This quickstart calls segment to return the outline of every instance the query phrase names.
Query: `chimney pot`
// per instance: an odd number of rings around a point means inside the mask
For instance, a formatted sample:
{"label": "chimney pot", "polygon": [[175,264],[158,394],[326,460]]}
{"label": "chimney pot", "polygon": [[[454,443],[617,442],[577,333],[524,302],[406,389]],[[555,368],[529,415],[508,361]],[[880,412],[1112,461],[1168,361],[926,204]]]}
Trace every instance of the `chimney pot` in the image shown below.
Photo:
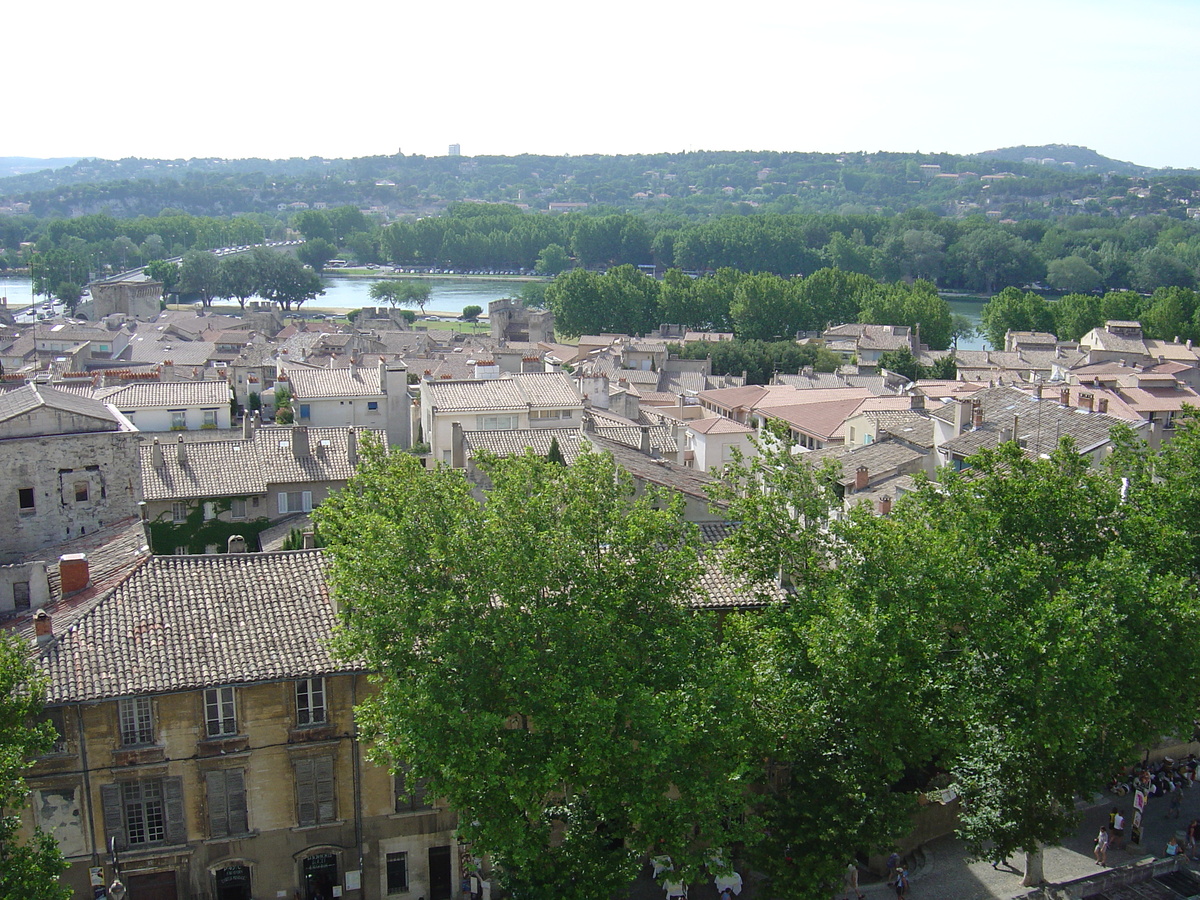
{"label": "chimney pot", "polygon": [[982,402],[978,399],[971,399],[972,413],[972,427],[976,429],[982,427],[983,423],[983,417]]}
{"label": "chimney pot", "polygon": [[39,647],[44,646],[53,640],[52,618],[43,610],[38,610],[33,617],[36,640]]}
{"label": "chimney pot", "polygon": [[869,469],[864,466],[859,466],[856,470],[854,491],[861,491],[866,489],[869,484]]}
{"label": "chimney pot", "polygon": [[89,564],[86,554],[65,554],[59,558],[60,591],[64,596],[74,593],[87,587],[90,580]]}
{"label": "chimney pot", "polygon": [[1060,403],[1064,406],[1070,406],[1070,387],[1063,387],[1060,392]]}
{"label": "chimney pot", "polygon": [[878,500],[878,511],[881,516],[889,516],[892,509],[892,497],[885,495]]}

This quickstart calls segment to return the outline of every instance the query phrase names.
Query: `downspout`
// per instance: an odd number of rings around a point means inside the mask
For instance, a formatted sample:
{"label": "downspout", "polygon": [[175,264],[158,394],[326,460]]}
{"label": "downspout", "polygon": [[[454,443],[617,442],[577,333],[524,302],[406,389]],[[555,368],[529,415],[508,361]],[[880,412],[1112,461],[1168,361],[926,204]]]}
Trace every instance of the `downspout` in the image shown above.
{"label": "downspout", "polygon": [[104,864],[96,849],[94,813],[87,752],[81,705],[76,705],[76,726],[79,743],[88,826],[88,839],[93,860],[93,866]]}
{"label": "downspout", "polygon": [[[352,720],[351,741],[353,772],[355,827],[355,843],[358,855],[358,866],[361,894],[364,875],[363,839],[362,792],[361,783],[361,760],[357,721],[355,716]],[[351,674],[351,688],[352,710],[357,708],[357,672]]]}

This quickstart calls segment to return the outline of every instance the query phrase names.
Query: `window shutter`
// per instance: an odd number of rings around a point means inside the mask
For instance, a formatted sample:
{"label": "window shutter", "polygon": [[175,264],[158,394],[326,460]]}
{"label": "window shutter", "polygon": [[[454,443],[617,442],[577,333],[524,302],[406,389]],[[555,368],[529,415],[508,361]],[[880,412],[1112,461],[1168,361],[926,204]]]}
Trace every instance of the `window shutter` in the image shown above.
{"label": "window shutter", "polygon": [[166,840],[167,844],[184,844],[188,841],[183,799],[182,777],[168,777],[163,779],[163,792],[166,822],[165,826]]}
{"label": "window shutter", "polygon": [[219,770],[206,773],[206,788],[208,804],[210,837],[222,837],[230,834],[228,804],[226,794],[226,772]]}
{"label": "window shutter", "polygon": [[230,834],[244,834],[248,832],[247,798],[244,783],[244,769],[226,770],[226,786]]}
{"label": "window shutter", "polygon": [[330,822],[336,819],[334,788],[333,756],[316,758],[315,763],[316,794],[318,821],[323,822]]}
{"label": "window shutter", "polygon": [[288,501],[286,492],[280,491],[277,496],[278,502],[278,510],[279,514],[286,514],[288,511]]}
{"label": "window shutter", "polygon": [[309,512],[313,510],[312,499],[312,491],[304,491],[302,494],[302,511]]}
{"label": "window shutter", "polygon": [[295,761],[295,777],[298,817],[298,825],[303,826],[316,824],[316,792],[314,780],[314,761],[310,759],[300,759]]}
{"label": "window shutter", "polygon": [[101,793],[104,823],[106,836],[114,841],[116,849],[120,851],[127,849],[127,839],[124,822],[122,788],[120,784],[109,784],[101,786]]}

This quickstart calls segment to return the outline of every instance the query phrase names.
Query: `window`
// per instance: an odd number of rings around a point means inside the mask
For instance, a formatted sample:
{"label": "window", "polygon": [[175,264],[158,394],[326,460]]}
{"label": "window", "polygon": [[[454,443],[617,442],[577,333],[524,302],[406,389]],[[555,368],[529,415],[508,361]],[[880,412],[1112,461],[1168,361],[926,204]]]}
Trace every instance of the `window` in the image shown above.
{"label": "window", "polygon": [[481,415],[477,417],[478,430],[512,430],[517,428],[517,417],[514,415]]}
{"label": "window", "polygon": [[297,808],[297,821],[300,826],[310,826],[335,821],[336,807],[334,792],[333,756],[297,759],[294,764]]}
{"label": "window", "polygon": [[247,518],[247,503],[245,498],[234,498],[231,503],[231,516],[234,520]]}
{"label": "window", "polygon": [[27,580],[23,582],[16,582],[12,584],[13,594],[14,611],[24,611],[29,610],[31,605],[30,596],[30,584]]}
{"label": "window", "polygon": [[299,417],[302,419],[311,419],[311,409],[310,404],[299,404]]}
{"label": "window", "polygon": [[171,422],[171,428],[174,430],[181,430],[186,429],[186,410],[170,410]]}
{"label": "window", "polygon": [[187,521],[188,508],[186,503],[177,501],[172,503],[172,522],[175,524],[183,524]]}
{"label": "window", "polygon": [[185,544],[186,545],[180,545],[175,547],[174,551],[174,555],[188,555],[189,551],[189,547]]}
{"label": "window", "polygon": [[66,754],[69,750],[65,737],[64,710],[60,706],[49,709],[45,709],[38,718],[38,724],[44,724],[49,723],[54,731],[54,742],[44,755]]}
{"label": "window", "polygon": [[245,834],[249,831],[248,824],[246,793],[244,783],[244,769],[228,769],[207,772],[205,776],[210,837],[215,838]]}
{"label": "window", "polygon": [[31,514],[35,512],[35,497],[33,488],[20,488],[18,492],[19,509],[22,514]]}
{"label": "window", "polygon": [[394,776],[395,811],[398,813],[429,810],[433,808],[433,804],[429,801],[427,788],[428,784],[426,779],[413,779],[407,766],[401,766]]}
{"label": "window", "polygon": [[407,853],[403,852],[387,853],[386,860],[386,891],[388,895],[408,892],[408,876]]}
{"label": "window", "polygon": [[378,401],[367,401],[367,407],[368,411],[377,411],[379,407]]}
{"label": "window", "polygon": [[152,713],[152,703],[149,697],[124,698],[118,701],[118,710],[121,746],[134,746],[154,743],[154,736]]}
{"label": "window", "polygon": [[234,697],[234,688],[229,686],[206,689],[204,694],[205,706],[206,733],[208,737],[215,737],[233,735],[237,733]]}
{"label": "window", "polygon": [[105,785],[101,786],[102,806],[106,833],[118,850],[161,844],[186,844],[186,827],[183,808],[182,779],[177,776]]}
{"label": "window", "polygon": [[215,501],[207,501],[203,503],[203,515],[204,521],[210,521],[216,518],[217,514],[216,505]]}
{"label": "window", "polygon": [[561,410],[532,410],[529,417],[534,420],[556,420],[570,417],[570,412]]}
{"label": "window", "polygon": [[89,498],[89,486],[87,481],[76,481],[73,486],[74,499],[76,503],[86,503]]}
{"label": "window", "polygon": [[298,726],[303,727],[312,725],[323,724],[327,721],[324,684],[322,678],[302,679],[296,682],[296,722]]}
{"label": "window", "polygon": [[279,492],[278,497],[278,510],[280,514],[303,512],[308,512],[312,510],[312,491],[293,491],[291,492]]}
{"label": "window", "polygon": [[217,428],[217,410],[213,409],[207,409],[202,411],[203,413],[203,426],[206,428]]}

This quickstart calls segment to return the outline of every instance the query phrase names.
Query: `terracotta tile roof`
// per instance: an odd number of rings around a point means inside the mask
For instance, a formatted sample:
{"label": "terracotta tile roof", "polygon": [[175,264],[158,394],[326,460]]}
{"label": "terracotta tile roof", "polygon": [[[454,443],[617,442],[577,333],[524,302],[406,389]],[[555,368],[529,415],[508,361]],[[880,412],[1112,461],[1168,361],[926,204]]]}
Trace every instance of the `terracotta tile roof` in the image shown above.
{"label": "terracotta tile roof", "polygon": [[[269,485],[316,481],[345,481],[355,472],[349,461],[347,447],[348,429],[332,427],[308,427],[310,455],[297,460],[291,445],[291,428],[270,426],[259,429],[254,436],[254,443],[262,462],[264,482]],[[377,441],[386,446],[385,434],[380,430],[356,428],[359,447],[365,435],[372,434]]]}
{"label": "terracotta tile roof", "polygon": [[97,395],[119,409],[135,409],[151,407],[228,406],[231,396],[230,388],[225,381],[206,380],[201,381],[167,382],[139,382],[119,387],[98,391]]}
{"label": "terracotta tile roof", "polygon": [[686,423],[689,429],[699,434],[744,434],[753,433],[753,429],[722,416],[712,416],[710,417],[691,420]]}
{"label": "terracotta tile roof", "polygon": [[114,423],[119,421],[116,415],[102,402],[44,385],[25,384],[11,390],[0,392],[0,422],[7,421],[36,409],[44,407]]}
{"label": "terracotta tile roof", "polygon": [[469,453],[473,455],[475,451],[483,450],[500,457],[520,456],[528,449],[540,456],[547,456],[552,443],[556,438],[565,463],[569,465],[573,463],[580,452],[581,434],[578,428],[539,428],[502,431],[464,431],[464,438]]}
{"label": "terracotta tile roof", "polygon": [[299,365],[285,365],[284,370],[287,374],[293,396],[300,400],[334,399],[349,397],[375,397],[383,395],[378,364],[331,369]]}
{"label": "terracotta tile roof", "polygon": [[[641,449],[641,426],[635,425],[626,426],[597,424],[594,434],[602,438],[617,442],[634,449]],[[679,448],[671,428],[663,425],[650,425],[649,430],[650,447],[664,453],[677,453]]]}
{"label": "terracotta tile roof", "polygon": [[193,690],[215,684],[238,684],[334,674],[354,667],[334,660],[329,649],[336,617],[328,598],[324,560],[320,550],[271,553],[152,557],[65,630],[55,625],[56,640],[40,654],[39,663],[48,679],[47,703],[54,704]]}

